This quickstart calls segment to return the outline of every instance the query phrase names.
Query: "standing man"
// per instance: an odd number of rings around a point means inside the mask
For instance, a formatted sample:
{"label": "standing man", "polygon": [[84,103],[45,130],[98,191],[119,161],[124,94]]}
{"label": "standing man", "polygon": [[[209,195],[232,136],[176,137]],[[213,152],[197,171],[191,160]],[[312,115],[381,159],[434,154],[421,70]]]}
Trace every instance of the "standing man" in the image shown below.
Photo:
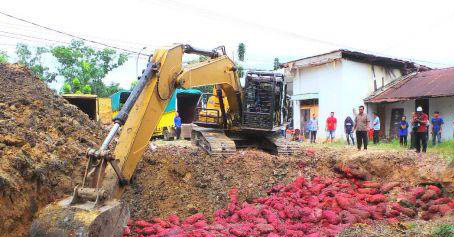
{"label": "standing man", "polygon": [[335,133],[337,125],[337,120],[334,116],[334,112],[331,112],[330,116],[326,121],[326,125],[327,137],[326,141],[327,143],[329,139],[331,143],[333,142],[335,135]]}
{"label": "standing man", "polygon": [[421,152],[421,144],[422,146],[422,151],[426,153],[427,145],[427,127],[429,123],[427,114],[423,113],[422,107],[418,107],[414,116],[412,120],[413,129],[415,130],[415,140],[416,152],[419,153]]}
{"label": "standing man", "polygon": [[348,145],[350,145],[350,138],[351,140],[353,145],[355,145],[355,143],[353,135],[353,129],[354,123],[351,117],[349,116],[348,115],[344,122],[344,128],[346,135]]}
{"label": "standing man", "polygon": [[[367,115],[364,111],[364,106],[360,105],[362,106],[359,106],[359,112],[356,116],[355,118],[354,129],[356,132],[357,144],[358,150],[361,150],[361,145],[364,144],[364,150],[367,150],[368,141],[368,137],[369,125],[370,121]],[[354,113],[355,115],[355,110]]]}
{"label": "standing man", "polygon": [[432,144],[435,145],[436,145],[436,141],[438,138],[438,144],[442,143],[441,142],[441,138],[442,126],[444,123],[443,119],[439,116],[439,112],[437,111],[435,111],[433,117],[431,121],[432,125]]}
{"label": "standing man", "polygon": [[310,134],[310,143],[316,143],[316,137],[318,129],[318,121],[315,114],[314,113],[312,119],[310,119],[309,124],[310,124],[309,128]]}
{"label": "standing man", "polygon": [[181,129],[182,122],[178,112],[175,113],[174,123],[176,135],[176,139],[178,140],[180,139]]}
{"label": "standing man", "polygon": [[377,112],[373,112],[373,118],[374,116],[373,125],[373,140],[374,144],[378,144],[379,142],[379,138],[380,124],[380,120]]}
{"label": "standing man", "polygon": [[402,118],[399,127],[399,141],[401,146],[405,146],[406,148],[407,144],[408,128],[409,124],[408,123],[406,120],[406,116],[402,116]]}

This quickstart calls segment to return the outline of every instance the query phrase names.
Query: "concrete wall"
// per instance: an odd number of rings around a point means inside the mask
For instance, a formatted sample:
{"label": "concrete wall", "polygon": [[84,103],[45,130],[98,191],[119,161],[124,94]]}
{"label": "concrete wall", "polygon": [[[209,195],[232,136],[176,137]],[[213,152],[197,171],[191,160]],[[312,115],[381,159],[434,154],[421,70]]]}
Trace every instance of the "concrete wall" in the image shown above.
{"label": "concrete wall", "polygon": [[[429,101],[429,112],[430,110],[429,119],[431,119],[434,111],[440,111],[440,116],[443,118],[445,123],[442,130],[442,139],[449,140],[453,138],[453,132],[454,110],[454,97],[442,97],[438,98],[430,98]],[[411,100],[407,101],[399,102],[385,104],[386,111],[385,116],[385,122],[387,126],[386,135],[389,136],[390,132],[389,128],[391,117],[391,113],[392,109],[397,108],[403,108],[408,121],[410,121],[411,117],[411,113],[415,111],[415,100]],[[371,111],[375,111],[376,105],[368,105],[372,108]]]}

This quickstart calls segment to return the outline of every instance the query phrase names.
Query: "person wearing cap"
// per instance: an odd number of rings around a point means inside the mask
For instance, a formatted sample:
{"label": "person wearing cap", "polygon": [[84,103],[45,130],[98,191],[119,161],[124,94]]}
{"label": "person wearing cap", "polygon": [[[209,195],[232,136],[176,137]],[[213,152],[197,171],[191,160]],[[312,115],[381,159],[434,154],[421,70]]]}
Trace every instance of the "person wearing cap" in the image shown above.
{"label": "person wearing cap", "polygon": [[422,147],[422,152],[426,152],[427,146],[427,131],[429,122],[428,115],[424,113],[422,107],[418,107],[415,114],[414,115],[411,122],[413,126],[413,129],[415,133],[415,142],[416,152],[419,153],[421,152],[421,145]]}

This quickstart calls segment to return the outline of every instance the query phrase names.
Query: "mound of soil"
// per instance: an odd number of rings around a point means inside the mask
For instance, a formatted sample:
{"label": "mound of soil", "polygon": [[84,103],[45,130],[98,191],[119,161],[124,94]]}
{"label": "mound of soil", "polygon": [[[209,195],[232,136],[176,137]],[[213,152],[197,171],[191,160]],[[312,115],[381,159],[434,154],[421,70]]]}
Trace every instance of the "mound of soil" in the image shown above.
{"label": "mound of soil", "polygon": [[100,143],[103,136],[103,130],[100,126],[89,119],[87,115],[82,112],[48,88],[46,84],[33,76],[26,68],[16,65],[0,64],[0,194],[0,236],[26,236],[35,213],[42,207],[66,194],[71,194],[76,182],[80,182],[84,170],[85,160],[84,154],[88,148]]}
{"label": "mound of soil", "polygon": [[125,199],[130,203],[131,215],[135,218],[145,219],[151,216],[165,217],[172,214],[176,214],[185,217],[198,213],[204,213],[208,216],[215,210],[222,208],[228,203],[227,193],[232,187],[242,190],[239,197],[241,201],[252,200],[265,194],[272,186],[282,183],[288,183],[296,177],[302,175],[315,175],[314,172],[310,172],[304,164],[309,160],[309,156],[295,157],[282,157],[274,156],[264,152],[255,150],[242,150],[229,157],[211,157],[200,151],[195,151],[191,148],[186,148],[170,146],[159,146],[156,152],[147,151],[142,161],[137,168],[131,187],[125,194]]}

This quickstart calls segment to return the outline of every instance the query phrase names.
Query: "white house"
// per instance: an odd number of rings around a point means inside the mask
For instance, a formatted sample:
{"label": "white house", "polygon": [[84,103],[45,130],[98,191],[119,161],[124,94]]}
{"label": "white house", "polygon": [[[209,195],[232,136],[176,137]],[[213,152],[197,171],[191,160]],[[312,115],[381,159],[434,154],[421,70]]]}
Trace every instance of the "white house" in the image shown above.
{"label": "white house", "polygon": [[293,87],[292,93],[293,107],[293,122],[294,128],[303,130],[305,122],[314,114],[319,118],[319,132],[322,132],[319,137],[325,135],[325,122],[331,112],[334,112],[338,121],[336,137],[344,138],[343,123],[347,116],[352,116],[352,109],[357,107],[363,104],[363,100],[373,92],[399,77],[410,73],[417,70],[426,70],[426,67],[415,64],[411,62],[345,50],[338,50],[328,53],[300,59],[284,63],[285,75],[289,81],[288,85]]}
{"label": "white house", "polygon": [[383,88],[373,93],[363,101],[365,102],[372,111],[384,111],[382,117],[382,121],[388,128],[383,133],[388,137],[395,137],[402,115],[406,115],[408,122],[411,118],[413,113],[418,106],[422,107],[424,112],[428,114],[431,118],[435,111],[439,112],[445,123],[442,130],[442,139],[452,139],[453,135],[454,107],[454,68],[445,68],[413,73],[399,78]]}

